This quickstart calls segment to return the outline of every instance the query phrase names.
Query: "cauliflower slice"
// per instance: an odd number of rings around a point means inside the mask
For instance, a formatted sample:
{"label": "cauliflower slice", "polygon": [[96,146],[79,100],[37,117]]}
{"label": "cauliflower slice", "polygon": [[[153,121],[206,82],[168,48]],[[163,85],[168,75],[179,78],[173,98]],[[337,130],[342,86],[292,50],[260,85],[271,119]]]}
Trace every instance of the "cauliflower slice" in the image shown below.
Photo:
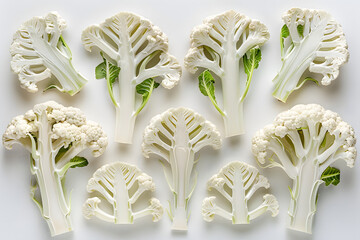
{"label": "cauliflower slice", "polygon": [[18,31],[14,35],[10,50],[12,56],[11,65],[12,70],[19,76],[21,87],[33,93],[38,91],[37,83],[44,80],[49,79],[53,74],[61,86],[54,85],[50,85],[46,90],[50,88],[56,88],[60,91],[73,95],[80,91],[87,81],[84,77],[75,70],[72,64],[72,55],[69,48],[61,34],[66,27],[66,22],[55,12],[51,12],[44,17],[35,17],[23,23]]}
{"label": "cauliflower slice", "polygon": [[[153,222],[156,222],[160,220],[163,214],[163,208],[158,199],[151,198],[149,202],[150,205],[146,208],[137,212],[132,211],[132,206],[143,193],[147,191],[155,191],[155,185],[152,180],[152,178],[133,165],[121,162],[117,162],[105,165],[99,169],[94,173],[93,177],[88,180],[87,191],[91,193],[97,192],[111,204],[113,208],[113,212],[110,214],[101,209],[100,205],[101,200],[97,197],[87,199],[83,206],[83,215],[87,220],[94,216],[104,221],[119,224],[130,224],[134,223],[134,220],[148,215],[152,215]],[[136,191],[130,195],[131,190],[136,184],[137,186]]]}
{"label": "cauliflower slice", "polygon": [[49,226],[52,236],[58,235],[72,230],[70,218],[70,201],[66,196],[64,185],[65,175],[70,168],[83,167],[89,163],[86,158],[77,155],[86,149],[90,149],[94,157],[98,157],[105,151],[107,144],[107,137],[99,124],[88,120],[79,109],[71,107],[65,107],[53,101],[47,102],[35,105],[33,109],[28,111],[23,115],[17,116],[11,121],[3,135],[3,144],[7,149],[11,149],[14,144],[21,144],[31,153],[30,157],[31,161],[31,172],[35,177],[35,182],[31,189],[32,198],[39,207],[42,214]]}
{"label": "cauliflower slice", "polygon": [[[221,148],[221,141],[220,134],[214,125],[190,109],[181,108],[170,109],[163,113],[154,117],[144,132],[144,137],[142,146],[143,154],[147,159],[151,153],[162,158],[161,160],[164,167],[165,176],[169,186],[174,195],[174,211],[170,210],[169,215],[173,221],[172,230],[187,230],[188,212],[188,206],[191,195],[195,188],[197,175],[192,172],[196,164],[195,154],[204,147],[211,146],[215,149]],[[170,171],[172,176],[169,176]]]}
{"label": "cauliflower slice", "polygon": [[[232,209],[231,213],[216,205],[216,197],[212,196],[204,199],[202,207],[202,213],[204,220],[209,222],[213,221],[216,214],[228,220],[232,221],[233,224],[247,224],[251,221],[269,210],[274,218],[278,213],[279,206],[276,199],[273,195],[269,194],[264,195],[264,199],[263,203],[252,211],[248,211],[248,202],[255,192],[260,188],[264,188],[268,189],[270,185],[267,178],[259,174],[258,170],[254,167],[243,162],[231,162],[221,169],[219,173],[213,176],[208,182],[208,190],[210,191],[213,189],[217,190],[226,200],[230,202]],[[230,191],[226,191],[227,187]]]}
{"label": "cauliflower slice", "polygon": [[96,67],[95,71],[97,79],[105,79],[110,97],[116,111],[115,142],[132,144],[133,133],[136,117],[145,106],[154,90],[161,84],[164,88],[171,89],[177,84],[181,76],[181,67],[176,59],[168,53],[168,40],[166,36],[158,27],[153,25],[149,20],[135,14],[127,12],[121,12],[107,19],[101,24],[91,26],[85,29],[82,34],[82,41],[84,46],[87,51],[92,51],[95,47],[100,50],[103,61]]}
{"label": "cauliflower slice", "polygon": [[273,123],[258,131],[252,139],[252,151],[261,166],[267,168],[280,167],[293,181],[293,185],[292,190],[289,186],[291,197],[288,215],[288,227],[295,230],[310,233],[312,232],[312,226],[313,218],[316,212],[316,206],[319,186],[323,183],[337,185],[340,181],[340,170],[330,166],[336,161],[341,160],[345,161],[348,167],[353,167],[356,158],[355,135],[353,128],[347,123],[342,120],[338,114],[325,109],[319,105],[315,104],[310,104],[306,105],[297,105],[287,111],[280,113],[275,119]]}
{"label": "cauliflower slice", "polygon": [[318,83],[317,79],[304,75],[307,70],[318,75],[322,75],[321,84],[328,85],[339,76],[339,67],[347,62],[349,57],[348,47],[341,25],[327,12],[320,10],[293,8],[285,13],[282,17],[285,23],[281,31],[280,43],[281,45],[282,67],[277,75],[273,80],[274,86],[273,96],[283,102],[285,102],[291,93],[295,90],[301,88],[304,83],[309,80]]}
{"label": "cauliflower slice", "polygon": [[[190,37],[191,47],[184,60],[185,69],[194,74],[200,67],[202,72],[198,77],[200,90],[203,95],[208,96],[214,106],[223,117],[226,137],[244,134],[243,103],[248,92],[254,70],[258,67],[261,60],[261,53],[260,48],[270,37],[267,27],[258,20],[254,20],[240,13],[231,10],[215,16],[212,16],[204,20],[203,24],[195,27],[192,32]],[[212,75],[213,72],[221,81],[223,102],[222,106],[216,101],[215,79]]]}

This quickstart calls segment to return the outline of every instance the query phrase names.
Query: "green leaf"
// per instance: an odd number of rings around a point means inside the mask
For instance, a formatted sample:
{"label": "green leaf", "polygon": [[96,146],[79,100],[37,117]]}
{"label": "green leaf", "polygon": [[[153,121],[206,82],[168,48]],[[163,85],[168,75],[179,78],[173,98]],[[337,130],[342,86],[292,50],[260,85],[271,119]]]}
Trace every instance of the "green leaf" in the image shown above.
{"label": "green leaf", "polygon": [[[261,60],[261,52],[260,48],[256,47],[251,49],[250,49],[248,53],[243,56],[243,58],[244,70],[248,77],[248,80],[251,79],[252,73],[253,70],[258,68],[259,64],[259,63]],[[249,54],[249,58],[247,57]]]}
{"label": "green leaf", "polygon": [[88,164],[88,160],[84,157],[76,156],[70,160],[71,165],[70,168],[83,167],[87,166]]}
{"label": "green leaf", "polygon": [[136,92],[141,95],[142,95],[142,102],[135,114],[136,116],[142,110],[148,101],[151,95],[153,90],[159,86],[160,84],[156,82],[151,78],[149,78],[140,83],[141,84],[136,85]]}
{"label": "green leaf", "polygon": [[247,75],[247,79],[245,91],[240,101],[244,101],[245,98],[248,92],[248,91],[251,81],[254,69],[257,69],[261,60],[261,52],[260,48],[256,47],[255,47],[251,49],[243,56],[243,60],[244,70]]}
{"label": "green leaf", "polygon": [[96,79],[104,79],[108,80],[112,86],[118,77],[120,70],[120,68],[115,65],[114,65],[108,61],[104,58],[103,57],[104,62],[100,63],[95,69],[95,75]]}
{"label": "green leaf", "polygon": [[323,180],[324,181],[326,186],[329,186],[331,184],[335,185],[335,186],[339,184],[340,182],[340,170],[336,168],[331,167],[327,167],[324,171],[321,176],[321,180]]}
{"label": "green leaf", "polygon": [[284,38],[285,40],[288,36],[289,38],[290,33],[288,28],[286,24],[285,23],[281,29],[280,38],[281,57],[282,61],[283,59],[285,54],[284,51]]}
{"label": "green leaf", "polygon": [[59,38],[59,42],[65,47],[69,47],[68,46],[65,41],[63,37],[62,38],[62,34]]}
{"label": "green leaf", "polygon": [[95,69],[95,75],[96,79],[102,79],[106,78],[106,60],[103,61],[105,62],[100,63]]}
{"label": "green leaf", "polygon": [[157,88],[160,84],[156,82],[151,78],[145,80],[144,81],[136,86],[136,92],[139,94],[143,95],[143,98],[145,95],[145,97],[149,95],[150,92],[152,87]]}
{"label": "green leaf", "polygon": [[331,138],[331,134],[328,133],[330,132],[326,132],[324,137],[320,145],[320,149],[323,149],[328,147],[327,145],[332,143]]}
{"label": "green leaf", "polygon": [[199,82],[199,89],[201,93],[205,96],[208,96],[211,101],[215,107],[220,113],[222,116],[226,116],[225,115],[218,105],[216,100],[215,93],[215,85],[214,87],[215,80],[211,74],[209,70],[205,70],[200,74],[198,78]]}
{"label": "green leaf", "polygon": [[204,96],[208,96],[213,98],[216,103],[215,91],[215,87],[214,85],[215,81],[209,70],[206,70],[200,74],[198,78],[199,80],[199,87],[200,91]]}
{"label": "green leaf", "polygon": [[107,86],[109,94],[113,103],[117,108],[118,106],[113,93],[113,85],[118,77],[120,72],[120,68],[118,66],[114,65],[108,61],[106,59],[101,52],[101,56],[103,57],[103,62],[98,65],[95,69],[95,75],[96,79],[101,79],[105,78],[107,82]]}
{"label": "green leaf", "polygon": [[67,172],[69,168],[84,167],[88,165],[88,160],[86,158],[78,156],[74,156],[69,162],[65,164],[59,172],[60,173],[58,173],[61,178],[63,178]]}
{"label": "green leaf", "polygon": [[59,150],[55,158],[55,162],[58,162],[69,149],[70,149],[71,145],[70,143],[69,146],[65,148],[64,146],[61,148]]}
{"label": "green leaf", "polygon": [[290,34],[289,28],[288,28],[286,24],[284,24],[284,25],[281,29],[281,37],[283,38],[287,38]]}
{"label": "green leaf", "polygon": [[[70,49],[62,36],[59,37],[58,46],[59,50],[63,52],[70,57],[71,60],[72,56],[71,58],[72,54]],[[60,42],[60,46],[59,44]]]}
{"label": "green leaf", "polygon": [[289,30],[286,24],[285,23],[281,29],[281,38],[287,38],[290,34]]}
{"label": "green leaf", "polygon": [[300,36],[303,37],[304,27],[304,25],[298,25],[297,27],[297,31]]}

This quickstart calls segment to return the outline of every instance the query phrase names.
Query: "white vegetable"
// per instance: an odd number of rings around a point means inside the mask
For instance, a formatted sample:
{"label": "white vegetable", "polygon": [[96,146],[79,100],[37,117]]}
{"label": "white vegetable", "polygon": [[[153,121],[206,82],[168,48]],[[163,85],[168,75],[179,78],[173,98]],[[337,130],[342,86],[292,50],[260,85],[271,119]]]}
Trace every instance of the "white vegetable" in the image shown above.
{"label": "white vegetable", "polygon": [[[199,87],[202,94],[209,97],[214,106],[220,113],[224,120],[226,137],[243,134],[244,133],[243,114],[243,103],[248,91],[254,70],[258,67],[261,57],[260,47],[269,39],[269,34],[266,26],[257,20],[253,20],[246,16],[233,11],[228,11],[221,14],[205,19],[203,24],[194,28],[190,38],[191,42],[191,47],[184,61],[186,69],[192,73],[195,73],[199,67],[206,70],[199,75]],[[216,100],[215,93],[214,78],[209,71],[218,76],[221,80],[222,87],[223,107],[218,104]]]}
{"label": "white vegetable", "polygon": [[83,43],[86,50],[91,51],[93,47],[99,48],[103,57],[103,61],[96,69],[96,78],[100,79],[105,77],[110,96],[116,110],[116,118],[115,141],[122,143],[131,143],[133,134],[135,121],[137,116],[147,102],[153,90],[160,84],[155,81],[161,81],[161,85],[169,90],[177,84],[181,76],[181,67],[175,58],[167,53],[168,49],[168,41],[166,36],[155,26],[148,20],[132,13],[122,12],[112,17],[107,19],[99,25],[91,26],[84,30],[82,36]]}
{"label": "white vegetable", "polygon": [[263,129],[257,132],[252,141],[252,150],[259,164],[264,167],[281,167],[285,172],[293,181],[293,187],[290,191],[291,196],[291,200],[288,213],[288,227],[292,229],[304,232],[311,233],[313,217],[316,211],[316,206],[319,186],[323,183],[337,185],[340,181],[340,170],[330,166],[336,161],[341,160],[346,161],[348,167],[353,167],[356,156],[354,129],[351,126],[342,120],[338,114],[323,108],[319,105],[313,104],[307,105],[297,105],[289,110],[281,113],[275,118],[274,122]]}
{"label": "white vegetable", "polygon": [[281,101],[286,102],[287,98],[293,91],[298,89],[308,80],[318,83],[319,81],[303,74],[307,71],[322,75],[321,85],[329,85],[332,81],[338,77],[340,66],[347,62],[349,57],[349,53],[347,49],[347,43],[342,28],[329,13],[321,10],[312,10],[308,9],[292,8],[285,13],[282,17],[285,23],[281,31],[280,42],[281,46],[282,66],[279,72],[273,81],[274,85],[274,89],[273,96]]}
{"label": "white vegetable", "polygon": [[193,173],[193,169],[196,163],[195,154],[202,148],[209,145],[216,149],[221,148],[221,142],[220,135],[213,124],[207,121],[201,116],[190,109],[182,108],[168,110],[162,114],[154,117],[151,121],[149,126],[145,130],[143,143],[142,147],[144,156],[148,158],[150,154],[154,154],[162,158],[162,162],[165,168],[164,172],[170,188],[174,195],[174,209],[169,214],[172,219],[173,223],[172,229],[177,230],[187,230],[188,211],[187,213],[189,200],[196,185],[196,180],[197,176]]}
{"label": "white vegetable", "polygon": [[14,143],[22,144],[31,154],[31,172],[35,177],[35,184],[31,188],[31,192],[33,200],[39,207],[44,218],[48,223],[52,236],[64,233],[72,230],[70,219],[70,199],[66,198],[66,194],[63,188],[66,173],[69,168],[82,167],[88,164],[87,160],[83,157],[76,156],[88,147],[92,150],[92,154],[96,157],[100,155],[104,152],[107,145],[107,138],[101,127],[95,122],[87,121],[84,115],[79,109],[71,107],[65,107],[55,102],[51,101],[35,105],[33,109],[20,116],[15,117],[8,126],[3,136],[3,144],[7,149],[11,149]]}
{"label": "white vegetable", "polygon": [[[247,224],[251,221],[269,210],[274,218],[278,213],[279,206],[276,199],[273,195],[269,194],[264,195],[264,199],[263,203],[252,211],[248,211],[248,202],[255,192],[260,188],[264,188],[268,189],[270,185],[266,177],[260,175],[256,168],[243,162],[231,162],[221,169],[219,173],[213,176],[208,182],[208,190],[216,189],[226,200],[230,202],[232,211],[230,212],[216,205],[216,197],[212,196],[204,199],[202,207],[202,212],[204,220],[209,222],[213,221],[215,214],[229,220],[234,224]],[[225,190],[230,188],[230,191]]]}
{"label": "white vegetable", "polygon": [[[150,199],[148,207],[135,213],[132,209],[132,206],[145,191],[155,191],[155,185],[152,181],[152,178],[143,172],[135,166],[126,163],[116,162],[104,166],[97,170],[89,181],[87,187],[87,191],[91,193],[96,192],[100,193],[103,198],[111,204],[113,208],[113,212],[110,214],[100,208],[101,200],[97,197],[87,199],[83,206],[83,214],[85,218],[90,219],[93,215],[104,221],[111,222],[117,224],[132,224],[134,220],[148,215],[152,215],[152,220],[156,222],[161,219],[163,212],[162,206],[158,200],[154,198]],[[136,191],[130,195],[130,193],[136,186]]]}
{"label": "white vegetable", "polygon": [[18,74],[21,85],[21,87],[30,92],[38,92],[37,83],[44,80],[48,79],[53,75],[57,79],[60,86],[52,85],[47,88],[56,88],[60,91],[73,95],[80,91],[83,86],[87,83],[86,79],[76,71],[72,65],[72,54],[61,34],[66,27],[66,22],[56,12],[52,12],[43,17],[35,17],[22,24],[20,28],[14,35],[10,50],[12,56],[11,65],[12,70]]}

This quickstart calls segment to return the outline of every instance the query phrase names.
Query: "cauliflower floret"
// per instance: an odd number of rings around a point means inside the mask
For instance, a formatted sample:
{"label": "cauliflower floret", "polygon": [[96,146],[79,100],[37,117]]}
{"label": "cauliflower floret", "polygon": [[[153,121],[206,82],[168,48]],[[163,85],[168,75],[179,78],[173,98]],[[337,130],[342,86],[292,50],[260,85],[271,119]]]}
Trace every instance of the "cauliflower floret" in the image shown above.
{"label": "cauliflower floret", "polygon": [[215,214],[215,210],[217,207],[216,203],[215,205],[215,199],[217,198],[213,196],[204,199],[202,205],[202,215],[204,220],[208,222],[210,222],[214,220]]}
{"label": "cauliflower floret", "polygon": [[137,182],[138,180],[139,187],[146,189],[146,190],[155,191],[155,185],[152,180],[152,178],[148,175],[144,173],[142,174],[141,175],[137,177]]}
{"label": "cauliflower floret", "polygon": [[152,217],[153,222],[157,222],[162,218],[163,212],[163,208],[159,200],[155,198],[151,198],[150,201],[150,209]]}
{"label": "cauliflower floret", "polygon": [[81,129],[78,127],[74,125],[67,122],[62,122],[64,123],[57,123],[53,125],[53,138],[55,139],[62,138],[69,142],[74,142],[80,140],[81,134]]}
{"label": "cauliflower floret", "polygon": [[[85,125],[86,121],[86,117],[85,117],[84,113],[83,113],[77,108],[69,107],[65,109],[67,110],[62,112],[65,114],[65,121],[66,121],[71,124],[73,124],[77,126],[80,126]],[[89,124],[89,120],[86,125],[90,124],[94,124],[91,120]]]}
{"label": "cauliflower floret", "polygon": [[218,178],[217,176],[212,176],[208,182],[207,185],[208,190],[211,191],[212,188],[219,188],[224,186],[225,182],[226,181],[222,178]]}

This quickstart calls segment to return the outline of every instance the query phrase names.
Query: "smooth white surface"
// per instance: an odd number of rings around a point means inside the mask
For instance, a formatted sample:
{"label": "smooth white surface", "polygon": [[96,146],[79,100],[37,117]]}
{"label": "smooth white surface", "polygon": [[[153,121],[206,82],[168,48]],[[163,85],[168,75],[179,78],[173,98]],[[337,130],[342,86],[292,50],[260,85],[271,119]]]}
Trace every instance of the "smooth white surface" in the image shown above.
{"label": "smooth white surface", "polygon": [[[251,1],[227,0],[220,1],[208,0],[157,1],[153,0],[132,1],[118,0],[85,1],[63,0],[59,1],[19,0],[16,1],[3,1],[0,11],[1,36],[0,41],[0,66],[1,72],[0,103],[1,109],[0,130],[2,134],[12,118],[32,108],[34,104],[52,99],[67,106],[71,105],[82,109],[89,119],[99,122],[109,135],[109,147],[105,154],[97,159],[91,158],[89,166],[81,169],[71,169],[67,175],[66,184],[68,191],[72,190],[72,216],[74,232],[60,236],[53,239],[87,240],[98,239],[221,239],[289,239],[293,240],[308,239],[355,239],[359,237],[360,216],[360,171],[357,163],[354,169],[350,169],[340,162],[335,165],[342,169],[341,182],[337,187],[320,187],[319,193],[318,210],[315,217],[312,236],[285,229],[285,221],[290,197],[287,186],[292,183],[280,169],[260,170],[271,182],[271,193],[278,198],[280,205],[280,213],[276,219],[267,214],[244,226],[234,226],[217,217],[212,223],[206,223],[201,216],[201,201],[208,195],[205,182],[223,166],[231,161],[240,160],[251,164],[255,162],[250,150],[252,137],[256,131],[272,121],[277,114],[299,103],[317,103],[338,113],[358,131],[360,130],[359,60],[360,56],[358,21],[358,11],[360,4],[356,1],[320,0],[316,1],[264,0]],[[182,63],[189,46],[189,35],[193,27],[200,24],[205,17],[223,12],[223,11],[233,9],[266,23],[272,36],[262,49],[263,59],[258,70],[254,74],[252,83],[244,105],[246,135],[224,140],[222,149],[218,152],[208,148],[200,152],[200,159],[197,169],[199,175],[198,184],[190,203],[191,216],[187,233],[170,231],[171,222],[165,214],[160,222],[152,223],[150,218],[145,218],[130,226],[112,225],[95,219],[88,221],[81,216],[81,207],[87,196],[85,188],[88,180],[97,168],[108,162],[123,161],[136,164],[145,172],[152,176],[157,186],[156,196],[167,207],[167,200],[172,198],[164,177],[161,166],[155,158],[147,160],[142,157],[141,150],[142,133],[152,117],[171,107],[181,106],[190,107],[218,126],[223,132],[223,123],[221,117],[207,98],[200,94],[196,77],[184,71],[180,85],[169,91],[161,87],[156,90],[150,100],[137,119],[133,145],[120,145],[114,142],[115,112],[107,92],[105,81],[94,79],[94,69],[101,61],[101,56],[86,52],[82,46],[80,37],[83,29],[92,24],[97,24],[120,11],[132,11],[149,19],[168,35],[170,46],[170,51]],[[280,67],[279,32],[283,24],[281,17],[282,13],[292,7],[320,8],[328,11],[342,24],[348,43],[351,57],[349,63],[342,67],[339,78],[327,87],[318,87],[312,84],[307,84],[300,90],[292,94],[286,104],[278,102],[271,96],[272,88],[271,81]],[[73,97],[53,91],[44,93],[31,94],[20,88],[16,75],[11,72],[9,64],[10,60],[9,48],[13,34],[23,22],[34,16],[42,16],[55,9],[69,24],[63,35],[73,53],[74,66],[90,81],[80,93]],[[10,152],[0,146],[0,239],[50,239],[50,233],[36,206],[30,199],[30,176],[28,154],[22,147],[17,146]]]}

